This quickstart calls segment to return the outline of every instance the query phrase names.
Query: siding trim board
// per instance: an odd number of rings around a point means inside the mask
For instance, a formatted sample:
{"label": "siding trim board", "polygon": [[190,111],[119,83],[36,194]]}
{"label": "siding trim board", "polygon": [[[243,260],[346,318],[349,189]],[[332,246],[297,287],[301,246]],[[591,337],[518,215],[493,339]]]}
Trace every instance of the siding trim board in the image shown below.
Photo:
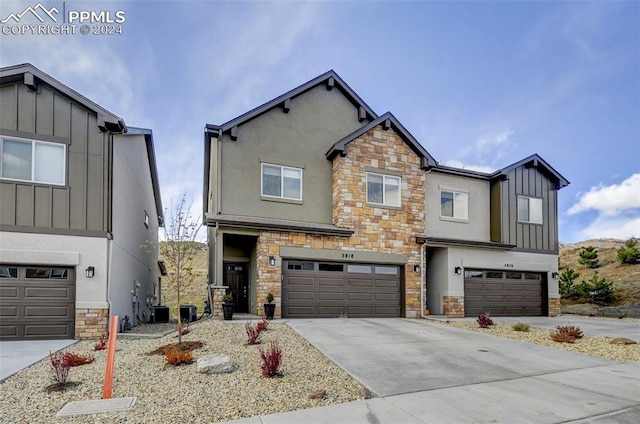
{"label": "siding trim board", "polygon": [[105,231],[99,231],[76,229],[55,228],[26,226],[18,225],[10,225],[0,224],[0,232],[18,232],[25,233],[44,234],[59,235],[82,236],[90,237],[109,238],[109,233]]}
{"label": "siding trim board", "polygon": [[211,226],[260,230],[291,232],[348,237],[354,234],[352,230],[331,225],[297,221],[280,220],[267,218],[217,214],[205,214],[205,224]]}

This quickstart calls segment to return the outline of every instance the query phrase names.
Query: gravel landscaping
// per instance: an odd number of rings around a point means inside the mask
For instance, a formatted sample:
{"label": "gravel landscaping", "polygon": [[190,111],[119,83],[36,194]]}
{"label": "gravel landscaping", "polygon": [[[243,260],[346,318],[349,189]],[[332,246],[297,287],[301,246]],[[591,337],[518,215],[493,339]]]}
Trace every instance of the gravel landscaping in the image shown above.
{"label": "gravel landscaping", "polygon": [[[236,365],[233,373],[209,375],[198,373],[196,363],[178,366],[165,365],[164,356],[147,354],[161,346],[178,342],[174,332],[161,338],[126,338],[117,340],[113,397],[137,397],[135,404],[130,411],[86,416],[56,418],[56,414],[68,401],[95,400],[101,397],[107,351],[94,351],[95,341],[82,341],[66,349],[75,353],[95,356],[96,362],[71,369],[68,381],[81,383],[63,391],[47,393],[46,387],[53,383],[48,359],[19,372],[0,385],[0,423],[62,422],[67,423],[162,423],[166,422],[207,423],[353,401],[362,399],[362,385],[309,344],[285,324],[271,323],[262,338],[262,344],[247,346],[244,325],[209,319],[191,325],[191,332],[183,337],[183,341],[200,341],[206,344],[193,352],[195,358],[214,353],[228,355]],[[267,347],[270,340],[278,340],[283,352],[282,377],[267,378],[262,376],[260,369],[261,362],[258,349]],[[176,327],[170,324],[156,324],[148,327],[156,331],[169,331]],[[309,394],[326,389],[326,395],[321,399],[309,399]]]}

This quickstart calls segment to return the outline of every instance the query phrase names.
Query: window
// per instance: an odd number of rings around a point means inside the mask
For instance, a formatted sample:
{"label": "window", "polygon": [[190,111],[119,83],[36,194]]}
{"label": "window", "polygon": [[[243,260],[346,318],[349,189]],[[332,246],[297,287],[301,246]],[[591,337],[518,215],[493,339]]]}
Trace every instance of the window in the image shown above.
{"label": "window", "polygon": [[371,266],[369,265],[348,265],[347,268],[347,272],[351,273],[366,274],[371,274],[372,270]]}
{"label": "window", "polygon": [[147,212],[148,211],[144,211],[144,223],[145,227],[149,228],[149,216]]}
{"label": "window", "polygon": [[321,271],[339,272],[343,272],[344,271],[344,267],[342,264],[338,264],[320,263],[318,268],[320,272]]}
{"label": "window", "polygon": [[302,200],[302,169],[284,166],[267,164],[262,164],[262,196],[274,197],[279,198],[297,200]]}
{"label": "window", "polygon": [[2,153],[0,165],[0,177],[8,179],[50,184],[65,185],[65,168],[66,146],[62,144],[18,139],[2,138],[1,148]]}
{"label": "window", "polygon": [[543,224],[542,211],[542,198],[537,198],[522,196],[518,196],[518,221],[520,222],[536,224]]}
{"label": "window", "polygon": [[9,278],[16,279],[18,275],[18,268],[12,267],[6,267],[2,266],[4,267],[0,267],[0,278]]}
{"label": "window", "polygon": [[367,203],[376,204],[387,206],[399,207],[401,202],[400,189],[401,178],[397,176],[386,175],[373,173],[366,173],[367,185]]}
{"label": "window", "polygon": [[442,190],[441,193],[441,217],[463,220],[468,220],[468,193]]}
{"label": "window", "polygon": [[375,266],[375,274],[382,275],[397,275],[398,273],[398,267],[392,266]]}

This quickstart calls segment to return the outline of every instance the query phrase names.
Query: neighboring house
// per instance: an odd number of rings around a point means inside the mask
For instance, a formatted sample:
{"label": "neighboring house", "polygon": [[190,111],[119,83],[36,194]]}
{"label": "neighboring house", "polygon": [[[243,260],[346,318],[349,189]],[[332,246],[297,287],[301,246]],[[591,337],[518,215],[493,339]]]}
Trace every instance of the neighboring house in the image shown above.
{"label": "neighboring house", "polygon": [[559,314],[557,271],[557,190],[569,183],[537,155],[490,175],[440,166],[390,112],[379,116],[332,70],[222,125],[205,125],[204,214],[210,244],[210,277],[216,315],[222,292],[232,292],[238,312],[262,314],[267,292],[275,294],[277,317],[419,317],[427,306],[434,313],[455,316],[474,315],[480,310],[490,310],[494,314]]}
{"label": "neighboring house", "polygon": [[160,274],[156,249],[158,228],[162,225],[162,211],[151,131],[126,127],[123,120],[29,64],[0,68],[0,137],[0,283],[1,339],[76,338],[95,338],[107,331],[109,315],[128,316],[134,326],[139,319],[148,320],[158,292]]}

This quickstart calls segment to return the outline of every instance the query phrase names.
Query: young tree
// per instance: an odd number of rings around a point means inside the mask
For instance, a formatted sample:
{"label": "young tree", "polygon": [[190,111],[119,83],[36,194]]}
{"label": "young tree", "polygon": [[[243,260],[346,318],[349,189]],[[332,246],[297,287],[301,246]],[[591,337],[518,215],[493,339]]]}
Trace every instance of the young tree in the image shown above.
{"label": "young tree", "polygon": [[640,251],[637,246],[638,240],[632,237],[628,240],[625,243],[618,251],[617,256],[618,261],[622,264],[633,264],[637,263],[640,258]]}
{"label": "young tree", "polygon": [[573,295],[575,291],[574,284],[580,274],[571,268],[567,268],[560,274],[559,281],[559,291],[561,296],[565,297],[569,297]]}
{"label": "young tree", "polygon": [[165,211],[165,240],[159,243],[159,254],[167,262],[168,278],[169,282],[176,291],[176,304],[178,312],[178,345],[182,342],[182,322],[180,314],[181,290],[193,283],[195,278],[193,267],[193,260],[198,250],[199,246],[196,241],[201,225],[198,219],[192,219],[191,212],[193,201],[187,203],[186,194],[182,194],[182,200],[175,204],[171,200],[171,208]]}
{"label": "young tree", "polygon": [[578,262],[581,264],[586,266],[590,268],[598,268],[598,257],[597,248],[593,246],[587,246],[581,248],[580,256]]}

